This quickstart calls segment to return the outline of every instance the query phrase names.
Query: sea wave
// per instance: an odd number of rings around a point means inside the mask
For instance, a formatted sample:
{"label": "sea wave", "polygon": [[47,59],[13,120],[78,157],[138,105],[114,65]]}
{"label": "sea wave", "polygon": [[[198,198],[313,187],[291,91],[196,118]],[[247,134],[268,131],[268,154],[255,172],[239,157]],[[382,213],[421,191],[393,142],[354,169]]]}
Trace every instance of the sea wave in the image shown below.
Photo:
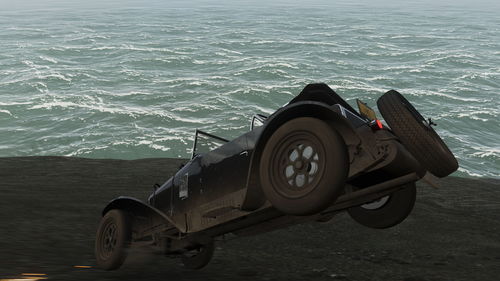
{"label": "sea wave", "polygon": [[121,9],[109,13],[86,9],[73,10],[69,15],[61,11],[0,13],[0,49],[0,156],[53,155],[130,158],[153,157],[188,157],[194,129],[198,128],[233,138],[248,130],[249,118],[255,113],[270,114],[300,92],[307,83],[326,82],[352,105],[357,97],[376,107],[376,98],[391,89],[396,89],[408,98],[424,115],[439,121],[437,129],[460,161],[461,168],[458,175],[499,177],[498,131],[500,64],[497,21],[493,13],[435,11],[414,9],[392,17],[381,6],[360,9],[347,5],[323,5],[321,9],[290,7],[283,13],[276,9],[266,10],[260,6],[251,9],[213,8],[208,12],[201,8],[177,9],[158,3],[161,9],[153,11],[147,8]]}

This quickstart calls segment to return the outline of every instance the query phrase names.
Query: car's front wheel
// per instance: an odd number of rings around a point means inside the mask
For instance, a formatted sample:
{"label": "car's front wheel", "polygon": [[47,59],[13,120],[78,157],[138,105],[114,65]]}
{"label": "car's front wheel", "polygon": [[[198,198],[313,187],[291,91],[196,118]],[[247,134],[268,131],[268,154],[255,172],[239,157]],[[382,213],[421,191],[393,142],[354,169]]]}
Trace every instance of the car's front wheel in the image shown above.
{"label": "car's front wheel", "polygon": [[276,130],[267,142],[262,154],[260,166],[260,177],[263,190],[267,198],[275,208],[287,214],[296,215],[308,215],[316,213],[331,205],[343,190],[348,172],[348,156],[346,146],[341,136],[324,121],[315,118],[301,117],[287,122]]}
{"label": "car's front wheel", "polygon": [[131,218],[124,210],[114,209],[106,213],[103,218],[102,218],[97,231],[95,245],[95,255],[98,266],[106,270],[111,270],[119,268],[123,263],[127,256],[127,252],[130,246],[131,236]]}
{"label": "car's front wheel", "polygon": [[399,190],[391,194],[359,206],[353,207],[348,209],[349,215],[357,222],[364,226],[372,228],[381,229],[392,227],[400,223],[406,219],[413,209],[416,199],[416,187],[414,182],[406,184]]}

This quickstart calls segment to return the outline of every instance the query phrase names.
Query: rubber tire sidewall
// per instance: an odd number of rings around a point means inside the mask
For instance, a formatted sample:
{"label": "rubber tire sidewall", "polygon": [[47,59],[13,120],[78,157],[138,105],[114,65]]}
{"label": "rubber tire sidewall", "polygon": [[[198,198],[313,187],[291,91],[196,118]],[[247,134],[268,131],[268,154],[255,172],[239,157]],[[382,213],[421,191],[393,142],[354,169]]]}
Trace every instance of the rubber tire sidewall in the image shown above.
{"label": "rubber tire sidewall", "polygon": [[452,153],[444,142],[431,126],[427,126],[423,123],[426,122],[417,110],[401,94],[396,91],[392,90],[381,96],[377,101],[377,105],[382,115],[395,134],[411,154],[418,160],[422,167],[439,177],[445,177],[458,169],[458,162]]}
{"label": "rubber tire sidewall", "polygon": [[[107,270],[113,270],[119,268],[125,260],[127,256],[129,247],[130,247],[132,229],[131,224],[131,218],[124,210],[114,209],[106,213],[101,220],[96,234],[95,253],[96,260],[98,267]],[[102,239],[104,239],[104,231],[107,224],[112,221],[117,225],[117,239],[115,251],[107,259],[103,259],[100,254],[100,244]]]}
{"label": "rubber tire sidewall", "polygon": [[185,268],[196,270],[196,269],[200,269],[206,266],[211,260],[212,259],[215,248],[215,244],[213,241],[209,243],[202,246],[201,247],[201,251],[196,255],[190,257],[184,256],[182,258],[182,262]]}
{"label": "rubber tire sidewall", "polygon": [[[317,213],[323,210],[332,204],[341,193],[344,187],[348,172],[349,166],[347,150],[346,146],[341,136],[331,127],[325,122],[317,118],[305,117],[300,117],[287,122],[277,129],[267,142],[262,154],[260,166],[260,174],[261,184],[266,197],[274,207],[285,214],[296,215],[309,215]],[[321,141],[327,155],[322,155],[325,159],[326,163],[324,177],[320,180],[321,184],[305,196],[298,198],[287,198],[278,193],[273,186],[270,172],[273,154],[271,155],[274,147],[290,134],[291,131],[296,131],[303,130],[313,134]]]}
{"label": "rubber tire sidewall", "polygon": [[413,209],[416,199],[416,187],[415,183],[411,183],[401,186],[403,188],[389,195],[390,196],[387,202],[379,208],[375,209],[366,209],[360,206],[352,207],[347,210],[350,217],[358,223],[369,228],[382,229],[389,228],[399,224],[407,218]]}

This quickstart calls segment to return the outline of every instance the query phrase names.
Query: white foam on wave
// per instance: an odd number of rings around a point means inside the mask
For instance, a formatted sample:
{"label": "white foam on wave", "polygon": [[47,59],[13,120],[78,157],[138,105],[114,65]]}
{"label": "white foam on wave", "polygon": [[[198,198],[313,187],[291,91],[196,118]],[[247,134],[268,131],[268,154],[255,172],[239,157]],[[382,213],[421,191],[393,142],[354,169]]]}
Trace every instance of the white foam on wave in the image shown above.
{"label": "white foam on wave", "polygon": [[259,105],[254,105],[252,106],[251,106],[254,110],[255,113],[261,113],[269,115],[271,114],[276,110],[267,107],[257,106]]}
{"label": "white foam on wave", "polygon": [[237,70],[238,71],[232,74],[235,76],[240,76],[245,75],[252,72],[259,73],[266,73],[275,74],[281,77],[286,78],[294,78],[287,70],[292,69],[298,69],[300,68],[290,63],[280,62],[272,62],[266,60],[262,61],[256,61],[255,64],[257,65]]}
{"label": "white foam on wave", "polygon": [[134,51],[147,52],[159,52],[170,53],[180,55],[185,55],[189,54],[189,53],[178,51],[174,49],[171,49],[162,47],[158,48],[152,47],[140,47],[132,45],[127,44],[123,44],[117,49],[124,50]]}
{"label": "white foam on wave", "polygon": [[141,140],[134,146],[145,145],[151,148],[156,150],[167,151],[172,150],[170,149],[172,148],[157,144],[150,140]]}
{"label": "white foam on wave", "polygon": [[200,78],[192,77],[180,77],[176,78],[168,79],[161,78],[163,79],[158,79],[152,80],[152,82],[157,83],[161,83],[178,85],[178,84],[195,82],[199,80],[200,80]]}
{"label": "white foam on wave", "polygon": [[438,91],[420,90],[412,89],[408,89],[407,94],[417,96],[437,96],[444,97],[450,99],[466,102],[482,102],[482,100],[477,98],[470,98],[458,96]]}
{"label": "white foam on wave", "polygon": [[5,113],[11,116],[13,116],[11,112],[8,110],[6,110],[0,109],[0,113]]}
{"label": "white foam on wave", "polygon": [[480,151],[472,153],[472,157],[473,156],[481,158],[489,157],[493,157],[497,159],[500,159],[500,148],[498,147],[486,147],[482,146],[480,150],[482,151]]}
{"label": "white foam on wave", "polygon": [[376,69],[373,70],[391,71],[396,70],[408,70],[415,69],[411,66],[403,65],[397,64],[399,65],[391,65],[383,67],[378,67],[378,65]]}
{"label": "white foam on wave", "polygon": [[23,78],[19,78],[15,79],[2,82],[0,82],[1,87],[2,86],[5,86],[13,84],[19,84],[17,83],[22,84],[27,80],[31,79],[31,77],[29,78],[21,77]]}
{"label": "white foam on wave", "polygon": [[[359,80],[374,81],[388,81],[392,78],[390,78],[384,75],[376,75],[378,76],[364,78],[360,77],[350,76],[343,76],[343,78],[347,78],[355,80]],[[353,83],[357,83],[358,82],[354,82],[350,81]]]}
{"label": "white foam on wave", "polygon": [[41,80],[54,78],[57,79],[62,80],[67,82],[71,82],[72,80],[71,78],[64,75],[58,72],[51,72],[53,73],[45,74],[40,74],[36,77],[39,79],[43,79]]}
{"label": "white foam on wave", "polygon": [[83,155],[88,154],[95,151],[104,150],[108,148],[110,146],[106,145],[96,145],[94,144],[90,147],[81,147],[76,150],[75,150],[64,155],[64,156],[69,157],[74,157]]}
{"label": "white foam on wave", "polygon": [[278,68],[283,67],[293,69],[299,69],[298,65],[297,67],[296,64],[297,63],[285,62],[278,62],[274,63],[269,63],[265,66],[270,67],[276,67]]}
{"label": "white foam on wave", "polygon": [[331,42],[317,41],[310,41],[290,40],[259,40],[255,41],[249,41],[245,43],[249,43],[253,45],[260,45],[275,44],[279,44],[306,45],[319,46],[323,46],[340,47],[340,45],[336,43]]}
{"label": "white foam on wave", "polygon": [[59,62],[55,59],[47,56],[39,56],[39,58],[45,61],[50,62],[56,64]]}
{"label": "white foam on wave", "polygon": [[89,50],[91,50],[95,51],[108,50],[115,50],[120,49],[114,46],[102,46],[100,47],[94,47]]}
{"label": "white foam on wave", "polygon": [[212,124],[217,123],[216,121],[211,119],[212,118],[204,118],[190,117],[186,117],[175,114],[170,118],[178,122],[182,122],[196,124]]}
{"label": "white foam on wave", "polygon": [[45,69],[50,69],[50,67],[45,65],[40,65],[36,64],[32,61],[28,60],[23,60],[22,63],[34,70]]}
{"label": "white foam on wave", "polygon": [[148,146],[151,147],[151,148],[156,150],[167,151],[171,150],[171,148],[169,147],[164,146],[157,144],[152,144]]}
{"label": "white foam on wave", "polygon": [[151,92],[141,91],[137,91],[119,92],[112,92],[100,90],[98,92],[101,94],[106,95],[119,97],[136,96],[147,96],[152,94]]}
{"label": "white foam on wave", "polygon": [[79,53],[80,53],[83,51],[90,50],[91,48],[90,46],[82,45],[74,46],[68,45],[70,46],[65,46],[57,45],[59,46],[50,47],[49,50],[52,51],[62,51],[60,52],[69,51],[67,50],[72,51]]}
{"label": "white foam on wave", "polygon": [[485,118],[478,117],[476,114],[480,114],[476,112],[460,112],[462,113],[458,113],[457,117],[459,118],[463,118],[466,117],[471,119],[474,120],[485,122],[489,121],[489,119]]}
{"label": "white foam on wave", "polygon": [[[376,44],[376,47],[379,48],[386,50],[397,50],[401,49],[397,45],[388,43],[382,43],[380,42]],[[374,35],[376,36],[368,36],[371,38],[383,38],[379,36]],[[410,53],[412,52],[411,50]]]}
{"label": "white foam on wave", "polygon": [[11,27],[7,27],[6,30],[21,31],[31,31],[39,33],[40,32],[46,32],[42,29],[36,28],[25,27],[13,26]]}
{"label": "white foam on wave", "polygon": [[217,105],[213,105],[204,103],[194,103],[190,102],[189,104],[183,105],[177,105],[169,111],[176,112],[191,112],[195,113],[201,111],[199,110],[209,111],[213,111],[213,112],[222,110],[221,109],[221,107]]}
{"label": "white foam on wave", "polygon": [[20,105],[28,105],[33,103],[31,102],[9,102],[5,103],[7,102],[1,102],[0,100],[0,106],[5,106]]}
{"label": "white foam on wave", "polygon": [[346,90],[353,90],[363,92],[377,92],[382,93],[387,91],[387,89],[377,87],[369,85],[367,85],[363,83],[354,82],[347,80],[340,80],[343,81],[335,86],[335,90],[341,91]]}
{"label": "white foam on wave", "polygon": [[190,112],[194,113],[199,111],[193,106],[176,106],[175,108],[171,109],[171,111],[176,112]]}
{"label": "white foam on wave", "polygon": [[231,80],[231,79],[225,76],[221,76],[216,75],[212,76],[208,76],[207,79],[212,80]]}
{"label": "white foam on wave", "polygon": [[37,81],[33,86],[38,90],[41,92],[45,92],[48,88],[47,84],[43,83],[45,82]]}
{"label": "white foam on wave", "polygon": [[488,68],[488,65],[483,63],[477,57],[473,55],[448,53],[442,56],[436,55],[435,53],[433,57],[426,60],[425,63],[426,66],[434,66],[438,63],[444,62],[445,63],[449,65],[450,61],[457,63],[471,65],[475,67]]}
{"label": "white foam on wave", "polygon": [[[135,118],[139,116],[151,116],[164,117],[170,119],[176,120],[177,117],[170,113],[152,109],[150,108],[144,109],[136,107],[131,106],[127,106],[113,107],[98,103],[91,104],[85,103],[77,103],[69,101],[59,101],[55,101],[47,102],[29,107],[28,110],[43,109],[50,110],[54,108],[70,109],[75,108],[82,108],[105,113],[117,114],[126,115]],[[191,120],[188,118],[184,118],[186,122],[196,123],[198,120]]]}
{"label": "white foam on wave", "polygon": [[468,175],[468,176],[475,177],[484,177],[487,175],[476,173],[475,173],[464,168],[460,167],[459,166],[458,171],[459,171]]}
{"label": "white foam on wave", "polygon": [[240,52],[237,51],[224,48],[221,48],[219,49],[225,52],[239,55],[244,55],[242,54],[244,53]]}
{"label": "white foam on wave", "polygon": [[168,136],[161,136],[157,137],[157,139],[156,140],[161,142],[168,141],[177,141],[185,139],[181,136],[177,135],[170,135]]}
{"label": "white foam on wave", "polygon": [[457,78],[457,79],[461,80],[462,79],[474,79],[480,77],[478,78],[483,78],[487,79],[492,78],[498,78],[500,75],[500,73],[496,72],[493,72],[488,71],[484,72],[477,72],[467,73]]}
{"label": "white foam on wave", "polygon": [[195,59],[194,58],[192,62],[193,64],[202,65],[210,63],[209,61],[203,61]]}

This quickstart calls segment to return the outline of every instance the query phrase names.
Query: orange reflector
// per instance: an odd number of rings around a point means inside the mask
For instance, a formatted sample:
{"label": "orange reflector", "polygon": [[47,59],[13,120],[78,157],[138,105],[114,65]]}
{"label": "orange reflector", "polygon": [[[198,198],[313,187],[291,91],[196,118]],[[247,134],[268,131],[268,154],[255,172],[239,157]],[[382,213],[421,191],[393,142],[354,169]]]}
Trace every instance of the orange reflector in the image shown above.
{"label": "orange reflector", "polygon": [[380,120],[376,119],[376,123],[379,129],[383,129],[383,125]]}
{"label": "orange reflector", "polygon": [[79,265],[75,265],[74,268],[86,268],[87,269],[88,268],[92,268],[92,266],[87,266]]}
{"label": "orange reflector", "polygon": [[21,276],[21,278],[5,279],[0,279],[0,281],[10,281],[27,280],[43,280],[48,279],[47,274],[39,273],[22,273]]}

